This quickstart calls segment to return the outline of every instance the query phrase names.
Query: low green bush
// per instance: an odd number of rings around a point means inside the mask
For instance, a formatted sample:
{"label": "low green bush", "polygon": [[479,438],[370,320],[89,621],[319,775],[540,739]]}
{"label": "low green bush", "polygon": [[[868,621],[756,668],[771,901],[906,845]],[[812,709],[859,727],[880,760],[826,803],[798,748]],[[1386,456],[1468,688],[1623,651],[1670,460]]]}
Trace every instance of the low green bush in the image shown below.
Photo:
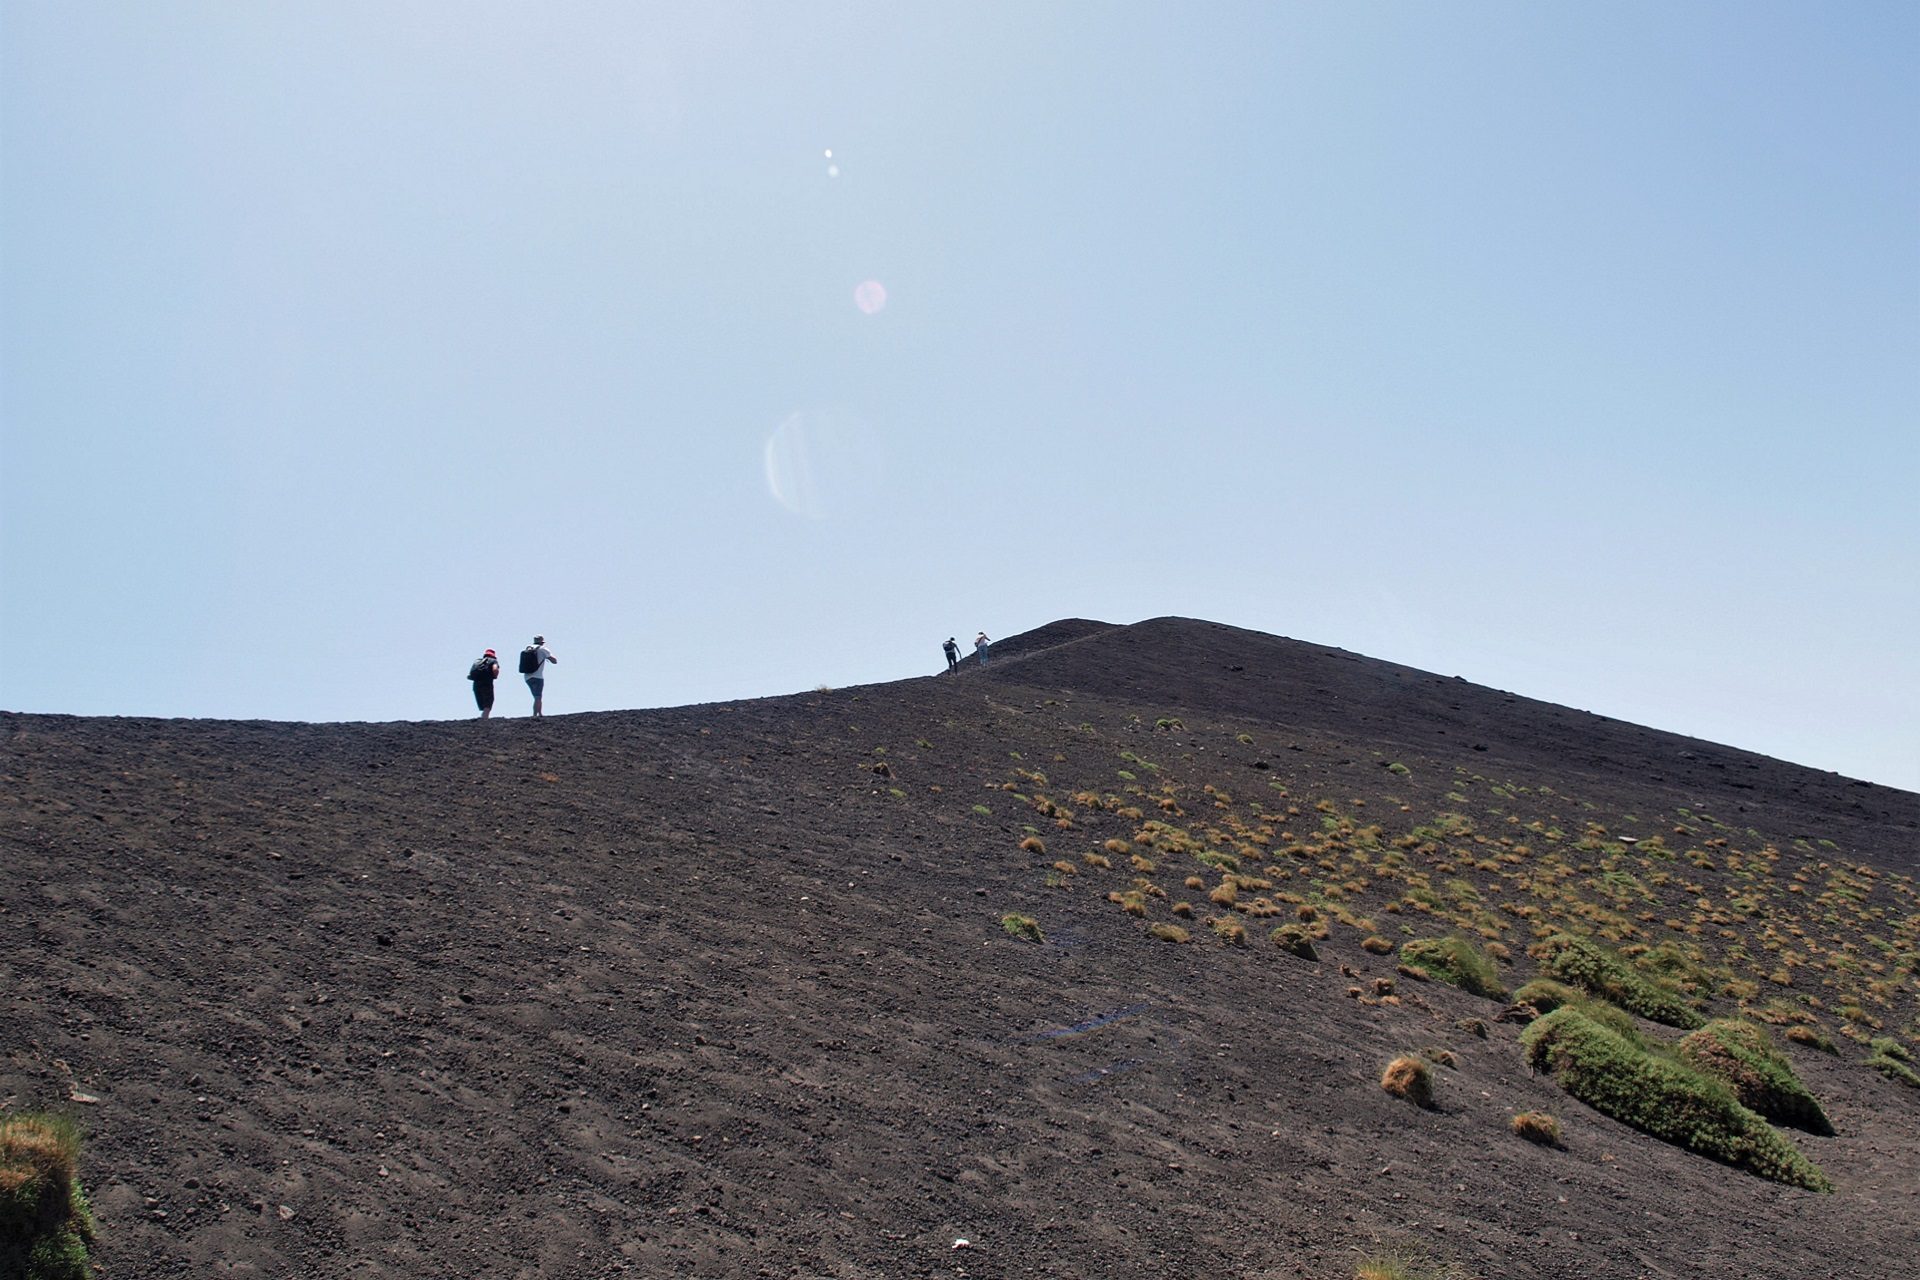
{"label": "low green bush", "polygon": [[1008,913],[1001,918],[1001,927],[1012,936],[1035,942],[1045,942],[1044,934],[1034,917],[1016,913]]}
{"label": "low green bush", "polygon": [[1912,1058],[1910,1052],[1898,1041],[1889,1036],[1875,1038],[1869,1042],[1870,1054],[1867,1060],[1868,1065],[1891,1080],[1920,1089],[1920,1073],[1916,1073],[1910,1065]]}
{"label": "low green bush", "polygon": [[1698,1029],[1706,1022],[1699,1012],[1678,993],[1641,974],[1624,959],[1591,941],[1562,933],[1553,935],[1531,950],[1551,975],[1640,1016],[1684,1030]]}
{"label": "low green bush", "polygon": [[1527,982],[1515,992],[1513,998],[1517,1002],[1531,1005],[1543,1015],[1562,1007],[1573,1007],[1622,1036],[1644,1047],[1645,1043],[1632,1016],[1607,1000],[1589,995],[1577,988],[1552,979],[1538,978]]}
{"label": "low green bush", "polygon": [[1741,1104],[1773,1121],[1823,1135],[1832,1135],[1835,1130],[1816,1099],[1798,1078],[1788,1060],[1776,1050],[1764,1029],[1753,1023],[1730,1019],[1715,1020],[1681,1040],[1678,1052],[1683,1062],[1729,1086]]}
{"label": "low green bush", "polygon": [[0,1115],[0,1276],[32,1280],[92,1280],[88,1250],[94,1234],[94,1223],[77,1175],[80,1138],[77,1127],[66,1117],[30,1114]]}
{"label": "low green bush", "polygon": [[1569,1006],[1531,1023],[1521,1038],[1531,1066],[1551,1073],[1571,1095],[1607,1115],[1682,1148],[1774,1181],[1816,1191],[1831,1191],[1831,1184],[1809,1160],[1754,1112],[1741,1105],[1728,1088],[1676,1060],[1655,1056]]}
{"label": "low green bush", "polygon": [[1456,936],[1438,939],[1417,939],[1402,946],[1401,957],[1406,964],[1422,970],[1431,977],[1488,999],[1505,1000],[1508,992],[1500,982],[1494,961],[1467,939]]}
{"label": "low green bush", "polygon": [[1550,979],[1536,978],[1524,984],[1513,993],[1513,1001],[1532,1005],[1540,1014],[1550,1013],[1564,1005],[1575,1004],[1585,999],[1584,993],[1570,985]]}

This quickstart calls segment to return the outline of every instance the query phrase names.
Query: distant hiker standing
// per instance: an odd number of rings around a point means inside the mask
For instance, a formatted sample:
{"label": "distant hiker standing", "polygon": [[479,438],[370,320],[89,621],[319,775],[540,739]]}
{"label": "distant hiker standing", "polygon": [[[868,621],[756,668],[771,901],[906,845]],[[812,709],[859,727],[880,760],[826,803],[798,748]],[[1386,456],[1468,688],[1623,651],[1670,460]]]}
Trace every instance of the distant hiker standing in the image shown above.
{"label": "distant hiker standing", "polygon": [[489,718],[494,702],[494,683],[501,672],[495,651],[490,648],[471,665],[468,678],[472,682],[474,696],[482,718]]}
{"label": "distant hiker standing", "polygon": [[974,644],[975,655],[980,666],[985,667],[988,662],[988,651],[990,643],[986,634],[982,631],[977,634]]}
{"label": "distant hiker standing", "polygon": [[543,715],[544,670],[547,665],[557,663],[557,658],[544,646],[544,637],[536,634],[533,643],[521,651],[518,670],[524,675],[533,699],[533,716],[538,717]]}
{"label": "distant hiker standing", "polygon": [[949,673],[957,670],[959,658],[959,652],[955,637],[951,637],[944,643],[943,648],[947,662],[947,669]]}

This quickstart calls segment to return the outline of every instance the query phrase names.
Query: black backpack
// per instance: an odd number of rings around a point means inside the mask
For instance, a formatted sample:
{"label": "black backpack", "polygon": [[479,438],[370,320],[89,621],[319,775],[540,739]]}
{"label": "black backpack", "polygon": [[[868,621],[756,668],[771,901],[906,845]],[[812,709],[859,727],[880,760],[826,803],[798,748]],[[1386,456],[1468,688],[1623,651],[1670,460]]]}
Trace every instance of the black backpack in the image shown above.
{"label": "black backpack", "polygon": [[474,662],[470,668],[469,681],[491,680],[497,677],[497,664],[491,659],[483,657]]}
{"label": "black backpack", "polygon": [[519,658],[518,669],[521,674],[531,674],[537,672],[541,665],[537,646],[528,646],[522,650]]}

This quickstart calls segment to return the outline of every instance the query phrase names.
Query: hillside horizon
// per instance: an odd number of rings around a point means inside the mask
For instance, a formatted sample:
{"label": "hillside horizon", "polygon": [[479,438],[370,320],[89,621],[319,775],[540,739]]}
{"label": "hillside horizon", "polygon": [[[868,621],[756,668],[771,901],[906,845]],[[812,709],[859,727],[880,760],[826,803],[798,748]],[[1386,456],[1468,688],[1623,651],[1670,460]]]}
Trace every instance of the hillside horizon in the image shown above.
{"label": "hillside horizon", "polygon": [[[1590,718],[1594,723],[1622,725],[1673,740],[1681,750],[1703,747],[1826,774],[1851,783],[1912,795],[1920,792],[1713,739],[1639,723],[1612,715],[1371,656],[1337,646],[1178,615],[1162,615],[1126,625],[1069,616],[994,642],[991,653],[1000,663],[1030,656],[1039,651],[1112,633],[1154,634],[1161,629],[1213,628],[1300,655],[1364,663],[1400,679],[1432,679],[1494,695],[1508,704],[1519,703]],[[242,724],[341,725],[430,724],[465,720],[467,716],[402,719],[286,719],[268,716],[159,716],[136,713],[95,715],[64,712],[25,712],[0,709],[0,714],[89,719],[176,720]],[[691,702],[641,706],[553,711],[553,717],[685,710],[763,700],[808,696],[814,689],[788,693],[748,694]],[[525,719],[525,710],[515,698],[522,694],[509,662],[503,663],[501,701],[494,714],[497,719]],[[838,686],[845,690],[877,689],[926,676],[910,676]],[[973,666],[972,652],[963,644],[963,667]]]}
{"label": "hillside horizon", "polygon": [[[1297,641],[1171,617],[1122,627],[1069,618],[1006,640],[955,675],[675,708],[458,721],[333,723],[1,715],[0,880],[0,1108],[78,1112],[109,1276],[1131,1276],[1192,1273],[1349,1280],[1361,1255],[1414,1248],[1471,1276],[1592,1280],[1739,1274],[1764,1280],[1902,1275],[1920,1229],[1920,1092],[1898,1074],[1920,1049],[1920,796]],[[1699,1019],[1738,1019],[1774,1044],[1822,1108],[1830,1131],[1748,1122],[1799,1163],[1790,1174],[1731,1148],[1710,1159],[1595,1108],[1531,1056],[1525,984],[1564,975],[1567,939],[1607,952],[1661,1002],[1608,1016],[1665,1062]],[[1431,1063],[1431,1108],[1386,1093],[1381,1072],[1397,1056]],[[1473,947],[1488,967],[1479,995],[1426,958],[1440,944]],[[1558,1146],[1515,1137],[1515,1116],[1556,1116]]]}

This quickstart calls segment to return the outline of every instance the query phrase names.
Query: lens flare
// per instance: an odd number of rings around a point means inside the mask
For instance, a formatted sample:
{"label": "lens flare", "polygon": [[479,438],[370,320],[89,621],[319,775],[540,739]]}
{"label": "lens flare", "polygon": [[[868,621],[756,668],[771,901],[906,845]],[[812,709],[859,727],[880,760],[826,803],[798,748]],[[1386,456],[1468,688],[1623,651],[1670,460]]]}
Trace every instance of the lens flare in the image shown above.
{"label": "lens flare", "polygon": [[763,445],[764,478],[771,498],[789,513],[815,520],[832,520],[871,510],[887,489],[886,441],[860,418],[831,410],[805,410],[791,413],[777,425]]}
{"label": "lens flare", "polygon": [[876,280],[867,280],[856,286],[853,295],[855,304],[864,314],[875,315],[886,307],[888,297],[887,292],[883,285]]}

